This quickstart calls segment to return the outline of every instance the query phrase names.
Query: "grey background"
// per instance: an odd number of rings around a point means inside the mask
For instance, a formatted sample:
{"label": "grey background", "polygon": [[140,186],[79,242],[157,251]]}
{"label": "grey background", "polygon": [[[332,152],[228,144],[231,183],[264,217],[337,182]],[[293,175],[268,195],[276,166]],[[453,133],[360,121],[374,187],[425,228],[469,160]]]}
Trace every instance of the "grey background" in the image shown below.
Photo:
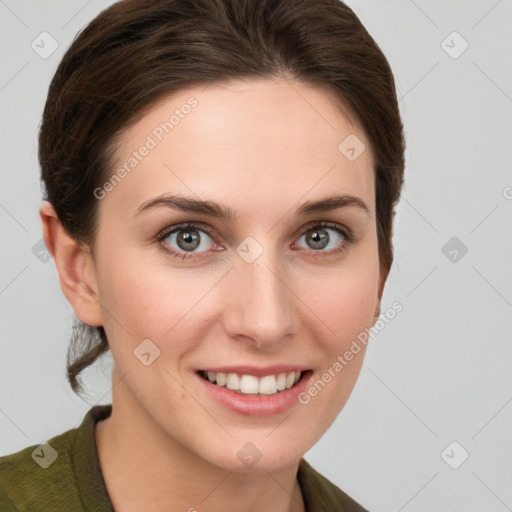
{"label": "grey background", "polygon": [[[313,466],[372,511],[503,511],[512,509],[512,356],[512,301],[510,217],[512,208],[511,139],[511,34],[512,6],[510,1],[349,0],[352,7],[386,54],[395,74],[407,139],[406,182],[395,225],[395,259],[385,291],[382,311],[398,300],[404,308],[371,342],[359,380],[349,402],[325,436],[305,456]],[[33,252],[42,235],[38,213],[41,197],[37,159],[37,131],[49,82],[62,55],[79,29],[112,2],[0,0],[1,34],[0,100],[1,104],[0,275],[1,342],[0,367],[0,455],[4,455],[41,442],[79,424],[91,405],[110,402],[110,355],[84,374],[90,395],[87,402],[73,394],[65,378],[65,357],[74,315],[62,293],[53,261],[42,262]],[[56,52],[44,59],[30,47],[45,30],[59,43]],[[440,454],[455,440],[470,456],[457,470],[444,462],[459,463],[461,448],[457,447],[444,458]],[[459,36],[446,37],[456,30],[470,46],[464,53],[453,58],[464,46]],[[442,247],[455,236],[455,246]],[[462,256],[461,242],[468,248]]]}

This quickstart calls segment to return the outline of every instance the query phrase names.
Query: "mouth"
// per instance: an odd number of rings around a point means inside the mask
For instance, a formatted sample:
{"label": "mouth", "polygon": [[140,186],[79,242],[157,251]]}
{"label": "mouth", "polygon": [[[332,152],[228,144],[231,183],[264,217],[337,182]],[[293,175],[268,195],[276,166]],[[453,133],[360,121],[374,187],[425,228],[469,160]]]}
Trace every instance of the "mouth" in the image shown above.
{"label": "mouth", "polygon": [[212,384],[218,387],[227,389],[239,395],[268,396],[277,395],[295,387],[311,372],[311,370],[293,371],[270,374],[259,377],[249,374],[220,372],[201,370],[197,372],[200,377]]}
{"label": "mouth", "polygon": [[236,413],[249,417],[266,417],[282,413],[300,404],[298,398],[304,391],[313,377],[313,370],[303,366],[289,365],[277,365],[263,369],[251,366],[224,367],[202,369],[196,372],[197,377],[206,397]]}

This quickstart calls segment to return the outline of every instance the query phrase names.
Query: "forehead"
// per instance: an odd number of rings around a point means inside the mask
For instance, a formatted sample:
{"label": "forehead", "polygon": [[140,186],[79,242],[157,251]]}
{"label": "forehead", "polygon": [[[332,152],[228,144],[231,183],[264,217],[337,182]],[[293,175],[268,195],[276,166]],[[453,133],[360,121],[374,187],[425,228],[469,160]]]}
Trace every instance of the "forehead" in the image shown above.
{"label": "forehead", "polygon": [[152,197],[166,193],[181,193],[221,201],[228,197],[248,206],[263,207],[262,202],[277,203],[284,200],[297,201],[335,192],[351,194],[363,197],[370,209],[374,209],[373,157],[365,132],[340,110],[332,93],[324,88],[297,81],[266,80],[235,80],[221,84],[192,87],[160,99],[151,106],[142,118],[121,136],[110,173],[123,175],[107,195],[108,203],[122,209],[135,208]]}

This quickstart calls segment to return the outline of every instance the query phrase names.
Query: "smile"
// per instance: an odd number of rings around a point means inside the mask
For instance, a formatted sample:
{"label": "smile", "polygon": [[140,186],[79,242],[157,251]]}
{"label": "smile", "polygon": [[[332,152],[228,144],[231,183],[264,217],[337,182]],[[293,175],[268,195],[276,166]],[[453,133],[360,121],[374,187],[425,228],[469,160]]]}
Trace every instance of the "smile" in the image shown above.
{"label": "smile", "polygon": [[304,391],[313,377],[313,370],[304,365],[298,364],[276,364],[264,368],[251,365],[224,366],[218,367],[205,367],[195,372],[199,383],[205,398],[210,399],[238,414],[249,416],[265,416],[278,414],[297,406],[300,393]]}
{"label": "smile", "polygon": [[297,384],[304,372],[295,371],[291,372],[268,375],[259,378],[253,375],[247,374],[228,373],[208,371],[203,371],[199,373],[204,379],[217,386],[226,388],[237,393],[245,395],[273,395],[291,388]]}

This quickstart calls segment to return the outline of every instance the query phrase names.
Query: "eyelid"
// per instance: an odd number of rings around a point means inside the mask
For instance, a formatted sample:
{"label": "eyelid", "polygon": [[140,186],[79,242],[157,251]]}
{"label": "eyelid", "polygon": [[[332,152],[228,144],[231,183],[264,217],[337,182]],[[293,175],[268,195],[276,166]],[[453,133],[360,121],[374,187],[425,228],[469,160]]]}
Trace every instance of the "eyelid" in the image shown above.
{"label": "eyelid", "polygon": [[326,221],[316,220],[318,221],[313,221],[300,228],[293,237],[303,236],[307,232],[315,228],[324,228],[322,227],[330,228],[341,233],[346,239],[352,242],[356,241],[356,237],[352,230],[343,224],[338,222],[330,221]]}
{"label": "eyelid", "polygon": [[[204,232],[214,239],[215,230],[206,224],[194,221],[190,221],[168,226],[159,232],[155,237],[155,241],[158,242],[162,250],[168,254],[184,259],[190,259],[203,258],[202,254],[207,254],[207,252],[201,253],[196,253],[178,252],[162,242],[169,236],[177,231],[189,229],[196,229]],[[329,228],[334,230],[343,236],[344,240],[341,248],[328,251],[319,251],[309,250],[313,257],[325,257],[332,254],[345,252],[357,239],[353,232],[349,228],[342,224],[330,221],[319,221],[317,220],[307,224],[298,230],[294,235],[294,239],[303,236],[309,231],[315,228]]]}
{"label": "eyelid", "polygon": [[187,228],[197,228],[200,230],[205,232],[210,235],[215,231],[209,226],[205,224],[198,222],[185,222],[166,227],[159,232],[156,236],[156,240],[161,241],[168,237],[171,234],[176,231],[183,230]]}

